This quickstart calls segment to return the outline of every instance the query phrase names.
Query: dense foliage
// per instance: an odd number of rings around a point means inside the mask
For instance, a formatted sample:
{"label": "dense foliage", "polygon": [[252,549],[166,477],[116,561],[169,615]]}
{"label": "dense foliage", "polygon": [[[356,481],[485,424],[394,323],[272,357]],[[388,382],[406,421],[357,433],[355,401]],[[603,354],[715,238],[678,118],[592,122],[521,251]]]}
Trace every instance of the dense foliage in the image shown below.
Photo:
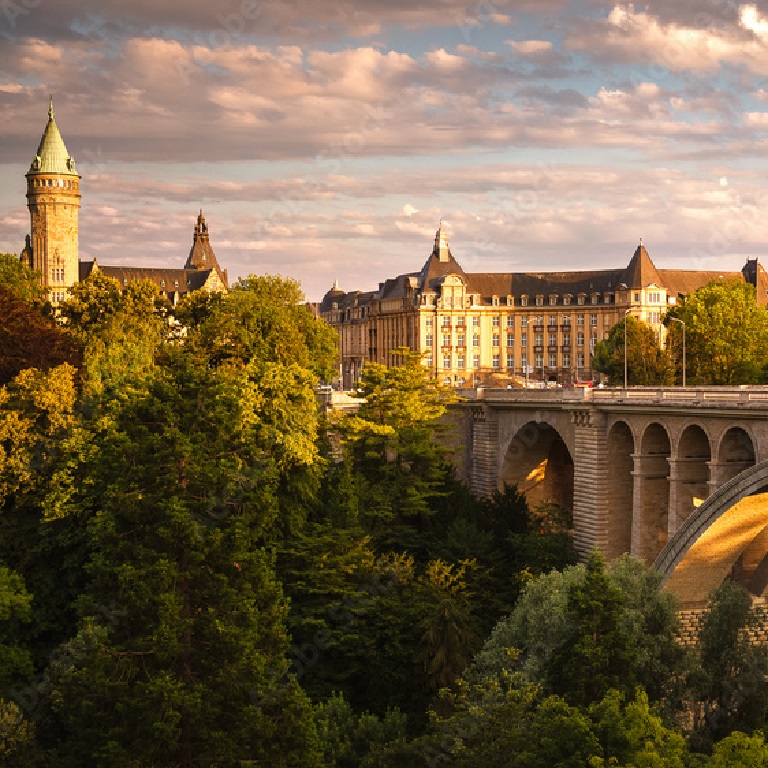
{"label": "dense foliage", "polygon": [[478,500],[453,476],[440,419],[454,394],[431,379],[418,356],[402,348],[398,367],[367,365],[360,385],[366,401],[355,416],[321,418],[315,395],[315,383],[332,372],[336,357],[335,334],[302,305],[298,285],[275,277],[250,277],[224,295],[192,294],[173,308],[148,281],[126,289],[97,273],[79,285],[55,318],[34,289],[35,276],[0,263],[0,292],[30,354],[17,356],[0,387],[0,768],[300,766],[327,768],[447,765],[545,767],[765,765],[768,662],[765,649],[747,643],[746,633],[757,619],[747,595],[728,583],[714,595],[696,648],[678,644],[675,602],[642,563],[626,556],[606,566],[597,553],[578,565],[567,512],[547,503],[532,510],[513,486]]}

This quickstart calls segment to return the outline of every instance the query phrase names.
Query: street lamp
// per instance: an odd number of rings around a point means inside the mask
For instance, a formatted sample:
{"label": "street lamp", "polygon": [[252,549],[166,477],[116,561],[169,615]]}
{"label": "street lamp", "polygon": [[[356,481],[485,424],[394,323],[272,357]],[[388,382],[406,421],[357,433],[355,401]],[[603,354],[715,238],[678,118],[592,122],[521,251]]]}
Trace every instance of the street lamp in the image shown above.
{"label": "street lamp", "polygon": [[627,315],[631,312],[631,308],[625,310],[624,315],[624,389],[626,390],[628,386],[628,376],[627,353]]}
{"label": "street lamp", "polygon": [[686,388],[686,326],[685,322],[678,318],[671,315],[668,319],[681,324],[682,328],[682,387]]}

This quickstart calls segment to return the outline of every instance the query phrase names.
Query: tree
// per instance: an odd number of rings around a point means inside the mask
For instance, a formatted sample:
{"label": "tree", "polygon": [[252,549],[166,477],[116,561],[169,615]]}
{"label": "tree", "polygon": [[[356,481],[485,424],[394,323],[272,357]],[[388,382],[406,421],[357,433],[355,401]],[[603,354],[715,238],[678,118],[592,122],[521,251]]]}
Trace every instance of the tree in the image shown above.
{"label": "tree", "polygon": [[768,768],[768,746],[763,735],[758,732],[752,736],[736,731],[714,745],[712,759],[707,765],[711,768]]}
{"label": "tree", "polygon": [[256,276],[252,275],[236,283],[229,292],[218,300],[204,301],[201,296],[187,302],[184,311],[193,318],[204,318],[190,336],[190,343],[201,349],[214,365],[243,365],[252,360],[266,359],[284,364],[296,364],[312,372],[318,377],[330,380],[338,365],[337,334],[325,322],[314,317],[304,303],[304,297],[296,281],[273,276]]}
{"label": "tree", "polygon": [[31,269],[16,256],[12,254],[0,254],[0,289],[9,293],[16,298],[22,301],[34,304],[42,308],[45,301],[46,291],[42,284],[42,277],[40,273]]}
{"label": "tree", "polygon": [[363,509],[369,510],[369,522],[389,545],[406,546],[413,544],[413,526],[420,530],[434,511],[433,500],[443,495],[451,473],[447,460],[447,450],[439,441],[440,426],[438,420],[456,396],[451,389],[438,383],[421,363],[421,355],[406,348],[393,349],[401,364],[390,368],[377,363],[367,363],[359,383],[364,402],[356,415],[343,419],[338,426],[350,445],[355,469],[365,482]]}
{"label": "tree", "polygon": [[765,620],[752,607],[749,594],[737,584],[726,580],[711,596],[698,637],[699,664],[691,678],[692,698],[699,703],[694,711],[695,743],[707,746],[737,729],[749,732],[764,725],[768,710],[768,648],[750,643],[749,630]]}
{"label": "tree", "polygon": [[252,764],[315,766],[320,761],[308,700],[288,674],[286,620],[287,608],[265,543],[276,518],[275,487],[281,468],[313,459],[302,439],[299,423],[313,424],[314,400],[302,400],[302,413],[291,413],[291,395],[273,392],[256,374],[256,364],[239,371],[215,369],[181,348],[171,352],[144,390],[118,402],[101,439],[89,480],[98,510],[89,526],[93,554],[89,566],[91,581],[82,598],[80,630],[49,666],[45,686],[50,714],[44,737],[61,766],[151,764],[155,765]]}
{"label": "tree", "polygon": [[673,369],[670,357],[666,351],[660,347],[656,334],[650,326],[628,314],[623,320],[612,327],[607,338],[596,345],[592,364],[594,369],[608,375],[611,384],[620,385],[624,384],[625,346],[625,328],[626,330],[626,347],[627,381],[633,385],[663,385],[672,383]]}
{"label": "tree", "polygon": [[541,576],[526,585],[514,610],[497,624],[481,651],[474,658],[468,678],[474,680],[519,671],[525,681],[541,685],[545,693],[560,692],[571,701],[588,704],[598,699],[610,688],[621,690],[628,696],[634,692],[634,681],[649,691],[653,702],[663,702],[665,715],[679,707],[683,697],[686,656],[676,643],[678,625],[674,597],[659,589],[660,577],[628,554],[611,563],[606,571],[595,556],[590,557],[590,579],[585,565],[581,564]]}
{"label": "tree", "polygon": [[[715,280],[683,298],[680,304],[669,314],[685,322],[687,377],[692,382],[703,384],[743,384],[764,381],[768,362],[765,340],[768,333],[768,310],[757,303],[755,289],[752,285],[738,280]],[[678,364],[682,362],[682,329],[679,323],[669,323],[669,336],[668,347],[673,350]]]}
{"label": "tree", "polygon": [[45,371],[67,362],[79,369],[82,363],[82,351],[80,345],[66,332],[57,325],[53,319],[42,312],[41,307],[21,298],[4,287],[0,287],[0,385],[7,384],[23,369],[34,368]]}

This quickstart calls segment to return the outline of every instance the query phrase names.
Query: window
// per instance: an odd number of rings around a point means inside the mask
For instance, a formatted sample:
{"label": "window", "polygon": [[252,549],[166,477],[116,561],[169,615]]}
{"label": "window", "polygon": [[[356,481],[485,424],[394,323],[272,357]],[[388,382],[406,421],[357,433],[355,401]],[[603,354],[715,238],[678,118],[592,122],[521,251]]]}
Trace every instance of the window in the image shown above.
{"label": "window", "polygon": [[563,346],[569,347],[571,344],[571,337],[570,333],[568,333],[563,335]]}
{"label": "window", "polygon": [[555,295],[550,295],[549,300],[550,307],[551,306],[555,306],[557,303],[557,296]]}
{"label": "window", "polygon": [[570,353],[563,353],[562,357],[562,361],[563,367],[569,368],[571,364],[571,357]]}
{"label": "window", "polygon": [[539,326],[543,325],[544,320],[543,317],[544,316],[536,316],[535,321],[535,325],[539,325]]}
{"label": "window", "polygon": [[571,322],[571,319],[569,315],[563,315],[562,318],[562,325],[565,326],[570,326]]}
{"label": "window", "polygon": [[443,316],[442,319],[442,325],[445,327],[450,327],[451,325],[451,317],[449,316]]}
{"label": "window", "polygon": [[511,333],[507,333],[506,336],[506,346],[509,347],[514,347],[514,335]]}
{"label": "window", "polygon": [[599,300],[599,294],[593,293],[591,296],[591,303],[593,304],[597,304]]}
{"label": "window", "polygon": [[557,366],[557,357],[556,353],[550,353],[548,358],[549,368],[556,368]]}
{"label": "window", "polygon": [[528,316],[522,316],[521,319],[521,325],[524,327],[528,325],[529,320]]}
{"label": "window", "polygon": [[474,334],[473,337],[473,347],[479,347],[480,345],[480,338],[479,334]]}
{"label": "window", "polygon": [[426,336],[425,340],[425,344],[426,346],[431,348],[433,345],[433,334],[431,333],[427,333]]}
{"label": "window", "polygon": [[633,293],[633,302],[638,303],[640,302],[640,295],[638,292],[634,292],[636,293]]}
{"label": "window", "polygon": [[521,344],[523,348],[527,347],[527,333],[523,332],[521,335]]}
{"label": "window", "polygon": [[514,315],[508,315],[506,318],[506,325],[509,329],[514,327]]}
{"label": "window", "polygon": [[445,335],[445,333],[442,337],[442,345],[445,347],[451,346],[451,336],[449,335]]}
{"label": "window", "polygon": [[648,303],[660,303],[661,301],[660,293],[658,292],[650,292],[648,295]]}
{"label": "window", "polygon": [[498,306],[499,304],[499,297],[497,296],[493,296],[492,299],[492,305],[494,306]]}
{"label": "window", "polygon": [[548,316],[548,325],[552,326],[557,325],[557,316],[553,315]]}
{"label": "window", "polygon": [[604,296],[604,303],[608,304],[611,303],[612,298],[612,294],[608,293],[607,292]]}
{"label": "window", "polygon": [[495,370],[500,368],[500,355],[495,353],[492,357],[492,366]]}
{"label": "window", "polygon": [[549,334],[548,337],[548,344],[549,346],[553,346],[557,345],[557,335],[555,334]]}
{"label": "window", "polygon": [[432,351],[427,354],[426,360],[427,366],[431,368],[433,365],[434,361]]}
{"label": "window", "polygon": [[465,355],[463,354],[458,354],[457,357],[457,368],[460,369],[464,369],[465,367]]}
{"label": "window", "polygon": [[479,316],[473,316],[472,319],[472,326],[475,328],[479,328],[480,324],[480,320]]}
{"label": "window", "polygon": [[512,354],[507,354],[506,357],[506,368],[511,370],[514,369],[514,355]]}
{"label": "window", "polygon": [[463,333],[459,333],[457,337],[457,346],[462,347],[466,346],[465,345],[465,334]]}
{"label": "window", "polygon": [[425,323],[427,328],[432,328],[433,326],[433,318],[431,317],[427,317]]}
{"label": "window", "polygon": [[528,297],[524,295],[522,295],[520,300],[520,304],[524,307],[528,305]]}
{"label": "window", "polygon": [[450,369],[451,367],[451,356],[452,355],[448,354],[443,356],[443,368],[446,369]]}
{"label": "window", "polygon": [[538,347],[543,345],[543,334],[537,332],[534,336],[534,345]]}
{"label": "window", "polygon": [[592,313],[591,315],[590,313],[590,325],[593,326],[597,326],[597,319],[598,317],[596,313]]}
{"label": "window", "polygon": [[499,347],[500,345],[500,337],[497,333],[492,336],[492,346],[495,347]]}
{"label": "window", "polygon": [[577,326],[582,327],[584,326],[584,315],[578,315],[577,318]]}
{"label": "window", "polygon": [[578,333],[577,334],[577,346],[582,347],[584,344],[584,333],[580,332]]}
{"label": "window", "polygon": [[578,355],[577,353],[577,367],[580,368],[584,368],[585,360],[584,354],[583,353],[579,353]]}
{"label": "window", "polygon": [[536,302],[536,306],[543,306],[544,301],[544,297],[541,295],[537,295],[535,300]]}
{"label": "window", "polygon": [[570,305],[571,301],[571,295],[567,294],[563,296],[563,304],[566,305]]}
{"label": "window", "polygon": [[584,305],[585,302],[585,298],[584,294],[580,294],[577,299],[578,306],[579,305]]}
{"label": "window", "polygon": [[660,312],[656,311],[648,312],[648,322],[651,324],[656,324],[660,323]]}
{"label": "window", "polygon": [[535,368],[543,368],[544,364],[544,359],[543,354],[539,353],[538,352],[535,356],[534,361]]}
{"label": "window", "polygon": [[500,325],[500,317],[498,316],[493,316],[492,321],[492,326],[497,329]]}
{"label": "window", "polygon": [[478,354],[474,354],[473,357],[473,367],[474,369],[478,369],[480,365],[480,355]]}
{"label": "window", "polygon": [[521,354],[521,366],[522,368],[526,368],[528,363],[527,362],[527,355],[528,354],[525,353]]}
{"label": "window", "polygon": [[465,326],[465,317],[461,316],[463,317],[457,317],[456,320],[456,325],[461,327]]}

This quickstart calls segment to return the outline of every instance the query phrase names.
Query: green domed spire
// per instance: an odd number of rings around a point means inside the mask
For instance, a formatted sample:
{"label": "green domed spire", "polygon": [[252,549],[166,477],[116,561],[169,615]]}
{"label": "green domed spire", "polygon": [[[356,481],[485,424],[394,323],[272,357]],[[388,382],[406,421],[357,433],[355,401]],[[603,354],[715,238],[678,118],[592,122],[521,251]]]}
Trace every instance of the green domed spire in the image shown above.
{"label": "green domed spire", "polygon": [[69,155],[54,118],[53,102],[51,96],[48,114],[49,118],[38,148],[36,156],[32,162],[29,173],[49,173],[71,175],[77,175],[74,158]]}

